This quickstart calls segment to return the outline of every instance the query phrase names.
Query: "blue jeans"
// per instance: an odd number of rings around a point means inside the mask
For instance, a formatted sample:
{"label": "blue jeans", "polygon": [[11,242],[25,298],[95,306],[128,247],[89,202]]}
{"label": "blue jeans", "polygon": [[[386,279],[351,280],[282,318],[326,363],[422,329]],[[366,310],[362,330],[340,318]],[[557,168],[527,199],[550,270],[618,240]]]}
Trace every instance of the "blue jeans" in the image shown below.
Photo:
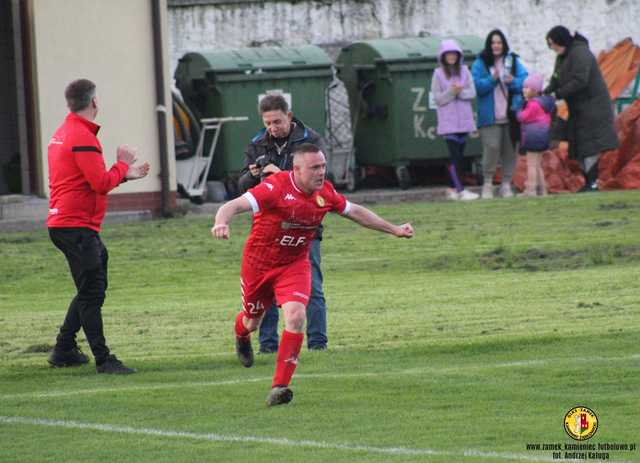
{"label": "blue jeans", "polygon": [[[317,348],[326,348],[327,342],[327,334],[326,305],[322,287],[323,281],[323,277],[320,265],[321,261],[320,252],[320,240],[314,239],[311,244],[310,249],[310,255],[312,282],[311,283],[312,288],[310,300],[306,310],[307,320],[307,344],[310,349]],[[279,343],[278,331],[279,309],[275,303],[266,312],[259,329],[259,337],[260,349],[268,351],[276,351]]]}

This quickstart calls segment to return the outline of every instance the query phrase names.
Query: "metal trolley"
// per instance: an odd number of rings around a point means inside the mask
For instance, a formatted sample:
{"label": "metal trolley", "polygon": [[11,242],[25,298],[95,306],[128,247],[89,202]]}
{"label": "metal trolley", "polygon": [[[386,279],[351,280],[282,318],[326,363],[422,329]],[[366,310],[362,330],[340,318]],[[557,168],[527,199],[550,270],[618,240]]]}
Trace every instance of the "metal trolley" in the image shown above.
{"label": "metal trolley", "polygon": [[[190,198],[197,200],[202,200],[206,188],[206,184],[210,168],[213,161],[216,147],[220,133],[224,124],[230,122],[243,122],[248,120],[248,117],[239,117],[207,118],[200,120],[201,126],[200,136],[198,142],[195,155],[187,159],[181,160],[176,160],[176,175],[179,188],[186,195]],[[205,140],[208,135],[213,137],[206,157],[204,151]]]}

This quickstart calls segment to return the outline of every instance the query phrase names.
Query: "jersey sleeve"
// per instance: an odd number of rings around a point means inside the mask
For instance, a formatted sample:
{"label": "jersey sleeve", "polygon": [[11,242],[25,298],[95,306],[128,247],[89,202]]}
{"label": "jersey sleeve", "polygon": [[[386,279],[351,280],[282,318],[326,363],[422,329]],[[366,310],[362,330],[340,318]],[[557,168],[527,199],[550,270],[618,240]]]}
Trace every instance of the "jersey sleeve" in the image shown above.
{"label": "jersey sleeve", "polygon": [[330,182],[326,181],[328,187],[329,199],[332,206],[332,211],[342,215],[347,215],[351,209],[351,203],[341,194],[336,191],[334,187]]}
{"label": "jersey sleeve", "polygon": [[124,161],[118,161],[107,171],[105,165],[101,147],[96,138],[88,136],[76,135],[72,139],[69,147],[75,159],[76,163],[93,190],[100,194],[106,194],[120,184],[126,176],[129,167]]}
{"label": "jersey sleeve", "polygon": [[268,179],[266,179],[256,186],[250,189],[245,193],[242,196],[248,200],[251,205],[254,214],[274,207],[277,203],[279,189],[278,184]]}

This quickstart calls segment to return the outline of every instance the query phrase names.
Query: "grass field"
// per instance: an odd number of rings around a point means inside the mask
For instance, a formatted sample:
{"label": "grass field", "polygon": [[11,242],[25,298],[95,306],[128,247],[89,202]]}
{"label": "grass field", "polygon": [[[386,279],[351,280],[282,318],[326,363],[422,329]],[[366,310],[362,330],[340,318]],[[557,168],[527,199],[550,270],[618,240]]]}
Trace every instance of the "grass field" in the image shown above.
{"label": "grass field", "polygon": [[[190,218],[106,227],[102,235],[110,253],[110,287],[103,311],[107,339],[113,351],[140,373],[126,377],[97,376],[93,364],[75,369],[50,369],[45,360],[74,289],[63,258],[43,232],[0,235],[0,462],[11,462],[170,462],[213,461],[228,462],[463,462],[552,461],[552,451],[526,449],[528,444],[577,444],[563,431],[564,414],[578,404],[596,411],[600,427],[589,443],[640,444],[640,191],[456,203],[418,203],[374,206],[374,210],[394,222],[411,221],[417,233],[414,240],[401,240],[357,227],[351,221],[328,216],[322,250],[329,315],[329,351],[303,352],[292,386],[296,396],[290,405],[268,409],[264,403],[273,371],[274,355],[260,355],[252,369],[242,368],[235,358],[231,324],[239,308],[238,273],[243,242],[251,222],[248,216],[235,219],[230,242],[216,242],[209,236],[210,218]],[[640,461],[640,451],[609,451],[609,461]],[[81,334],[83,351],[90,352]]]}

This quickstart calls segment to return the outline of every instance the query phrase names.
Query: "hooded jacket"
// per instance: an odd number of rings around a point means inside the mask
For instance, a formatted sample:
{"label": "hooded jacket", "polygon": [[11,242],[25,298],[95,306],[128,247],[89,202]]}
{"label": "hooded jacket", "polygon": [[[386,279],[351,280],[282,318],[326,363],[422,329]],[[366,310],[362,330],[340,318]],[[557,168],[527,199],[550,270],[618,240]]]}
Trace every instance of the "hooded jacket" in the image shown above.
{"label": "hooded jacket", "polygon": [[[477,122],[478,127],[494,125],[495,121],[495,113],[494,90],[499,81],[493,79],[489,69],[481,56],[478,56],[472,65],[471,72],[473,76],[477,94],[477,113],[478,117]],[[522,93],[523,83],[526,78],[528,73],[516,54],[510,52],[505,55],[505,59],[513,59],[512,71],[513,79],[508,88],[511,103],[509,109],[514,112],[518,110],[522,107],[523,101]]]}
{"label": "hooded jacket", "polygon": [[522,110],[518,111],[517,118],[521,125],[521,141],[520,149],[523,151],[544,151],[549,148],[550,138],[550,129],[552,117],[555,110],[555,99],[547,95],[534,98],[526,102]]}
{"label": "hooded jacket", "polygon": [[553,75],[549,86],[545,89],[545,93],[555,93],[556,98],[565,100],[569,110],[569,116],[566,126],[566,130],[559,138],[567,140],[569,144],[569,156],[574,159],[581,159],[599,154],[604,151],[618,147],[618,138],[613,126],[614,119],[611,100],[605,81],[600,71],[595,57],[589,49],[588,42],[586,38],[576,33],[572,42],[563,54],[557,56]]}
{"label": "hooded jacket", "polygon": [[[431,82],[431,93],[437,106],[437,134],[442,135],[457,133],[469,133],[476,130],[471,101],[475,98],[476,94],[471,74],[467,66],[463,64],[463,52],[455,40],[443,40],[440,45],[438,55],[438,62],[442,64],[444,55],[449,52],[455,52],[459,55],[460,69],[460,75],[447,76],[441,64],[434,72]],[[462,91],[456,95],[452,91],[452,84],[457,84],[463,87]]]}

